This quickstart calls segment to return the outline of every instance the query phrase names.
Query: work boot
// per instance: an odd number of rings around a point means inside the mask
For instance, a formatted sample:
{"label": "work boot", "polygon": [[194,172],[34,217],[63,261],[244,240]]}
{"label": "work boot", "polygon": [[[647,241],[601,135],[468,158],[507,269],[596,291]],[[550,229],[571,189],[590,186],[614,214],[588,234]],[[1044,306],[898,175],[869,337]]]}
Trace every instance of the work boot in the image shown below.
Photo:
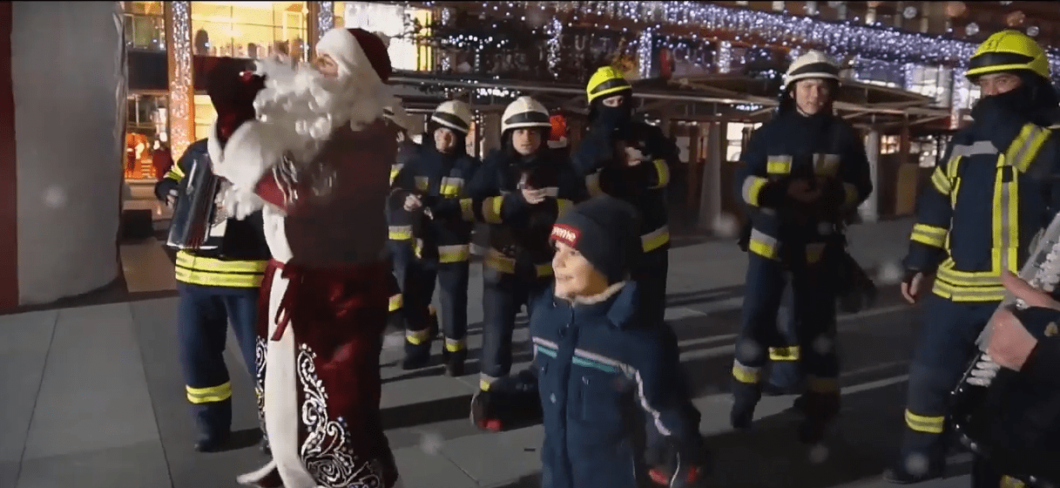
{"label": "work boot", "polygon": [[210,453],[221,451],[227,446],[231,433],[225,432],[209,435],[205,435],[202,437],[195,443],[194,448],[197,452]]}
{"label": "work boot", "polygon": [[430,357],[431,341],[429,340],[420,344],[413,344],[406,340],[405,345],[405,356],[401,364],[402,370],[413,370],[425,368],[430,365]]}
{"label": "work boot", "polygon": [[838,392],[820,393],[811,391],[803,395],[804,400],[802,408],[805,414],[805,418],[799,432],[800,441],[806,444],[815,445],[821,442],[827,429],[838,415],[840,408],[840,397]]}
{"label": "work boot", "polygon": [[907,458],[907,461],[899,461],[895,466],[884,471],[882,478],[889,483],[901,485],[915,484],[940,478],[944,476],[944,463],[940,462],[929,462],[926,456],[922,456],[922,461],[918,461],[918,455],[914,455]]}
{"label": "work boot", "polygon": [[754,410],[762,395],[762,384],[758,383],[754,384],[744,383],[734,380],[732,389],[734,403],[730,415],[730,422],[732,427],[737,430],[749,430],[751,426],[753,419]]}
{"label": "work boot", "polygon": [[448,347],[443,347],[443,351],[442,354],[447,376],[454,377],[464,376],[465,372],[464,366],[468,355],[466,348],[455,351],[449,351]]}

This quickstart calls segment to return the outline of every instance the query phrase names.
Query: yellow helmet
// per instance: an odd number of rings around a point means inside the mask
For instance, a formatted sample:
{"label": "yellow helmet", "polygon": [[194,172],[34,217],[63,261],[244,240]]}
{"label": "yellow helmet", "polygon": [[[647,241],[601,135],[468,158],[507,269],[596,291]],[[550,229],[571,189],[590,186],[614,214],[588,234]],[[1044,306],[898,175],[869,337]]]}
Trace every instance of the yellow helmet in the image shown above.
{"label": "yellow helmet", "polygon": [[615,68],[610,66],[606,66],[598,69],[589,80],[586,89],[586,94],[589,102],[601,97],[627,90],[632,91],[632,87],[619,71]]}
{"label": "yellow helmet", "polygon": [[980,45],[970,60],[969,67],[966,73],[966,77],[973,82],[980,76],[993,73],[1017,71],[1029,71],[1047,80],[1050,80],[1049,61],[1045,51],[1030,37],[1016,30],[1003,30],[992,35]]}

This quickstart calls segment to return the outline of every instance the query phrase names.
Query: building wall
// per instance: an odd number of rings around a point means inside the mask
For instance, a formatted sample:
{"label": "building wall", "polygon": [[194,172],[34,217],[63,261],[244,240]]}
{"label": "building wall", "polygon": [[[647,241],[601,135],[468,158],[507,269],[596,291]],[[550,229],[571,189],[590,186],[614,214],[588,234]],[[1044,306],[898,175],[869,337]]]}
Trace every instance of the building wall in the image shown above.
{"label": "building wall", "polygon": [[[118,278],[117,246],[125,123],[125,57],[121,8],[118,2],[14,2],[0,5],[11,12],[10,30],[0,32],[5,41],[10,38],[9,77],[0,70],[0,114],[1,121],[13,120],[13,138],[0,122],[0,182],[15,181],[18,189],[0,188],[4,200],[0,214],[0,242],[0,259],[4,260],[0,280],[0,308],[47,302],[92,291]],[[15,282],[17,304],[8,289]],[[57,32],[63,35],[41,36],[41,32]],[[7,23],[4,15],[0,14],[0,25]],[[4,103],[9,95],[13,104]]]}

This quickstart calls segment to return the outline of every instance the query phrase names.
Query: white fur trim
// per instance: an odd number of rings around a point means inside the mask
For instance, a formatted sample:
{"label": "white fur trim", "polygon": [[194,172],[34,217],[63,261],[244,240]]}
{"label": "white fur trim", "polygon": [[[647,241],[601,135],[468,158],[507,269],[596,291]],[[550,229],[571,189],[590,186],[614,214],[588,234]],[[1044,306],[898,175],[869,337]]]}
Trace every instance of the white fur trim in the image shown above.
{"label": "white fur trim", "polygon": [[273,471],[277,469],[277,466],[275,460],[271,460],[266,465],[254,471],[238,476],[236,479],[239,484],[247,486],[258,486],[258,483],[271,473]]}
{"label": "white fur trim", "polygon": [[269,136],[270,126],[254,120],[244,123],[233,133],[222,150],[216,134],[216,125],[211,128],[208,149],[213,165],[214,173],[228,180],[237,188],[252,191],[265,173],[282,159],[283,151],[277,143],[278,138]]}
{"label": "white fur trim", "polygon": [[336,61],[345,76],[370,76],[375,83],[382,84],[382,80],[371,65],[364,51],[353,34],[345,28],[336,27],[325,33],[316,46],[317,55],[326,54]]}
{"label": "white fur trim", "polygon": [[[300,454],[301,448],[299,440],[301,394],[297,376],[296,353],[296,344],[293,324],[289,324],[279,341],[268,341],[265,377],[264,383],[265,421],[273,458],[285,488],[316,488],[317,484],[302,462]],[[271,284],[268,308],[270,320],[268,337],[272,336],[276,328],[275,317],[279,304],[287,289],[289,281],[281,276],[281,273],[275,273]]]}
{"label": "white fur trim", "polygon": [[579,297],[574,297],[573,302],[577,304],[594,304],[604,302],[616,294],[626,285],[627,281],[620,281],[622,282],[615,283],[611,285],[599,294],[591,296]]}
{"label": "white fur trim", "polygon": [[567,147],[568,145],[568,141],[567,137],[563,137],[558,140],[548,140],[548,147],[555,149]]}

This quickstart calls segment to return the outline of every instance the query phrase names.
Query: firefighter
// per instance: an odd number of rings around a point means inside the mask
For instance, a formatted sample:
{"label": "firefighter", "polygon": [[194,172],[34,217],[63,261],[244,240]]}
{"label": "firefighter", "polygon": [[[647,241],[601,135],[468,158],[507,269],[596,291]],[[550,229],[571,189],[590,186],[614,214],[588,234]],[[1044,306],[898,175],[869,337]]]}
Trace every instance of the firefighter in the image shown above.
{"label": "firefighter", "polygon": [[1050,126],[1058,101],[1050,82],[1049,62],[1046,53],[1034,40],[1018,31],[1004,30],[989,37],[971,57],[966,77],[981,88],[982,97],[971,110],[974,122],[954,135],[945,157],[932,173],[931,184],[919,194],[917,220],[911,232],[909,252],[903,262],[906,272],[900,289],[908,302],[918,302],[927,277],[934,274],[934,286],[924,301],[923,327],[911,364],[905,420],[907,426],[897,463],[883,474],[887,481],[904,485],[942,476],[947,448],[945,421],[948,411],[948,397],[977,351],[975,341],[1005,295],[1001,279],[1005,270],[1017,273],[1028,254],[1032,238],[1055,213],[1060,196],[1060,188],[1048,180],[1056,171],[1057,152]]}
{"label": "firefighter", "polygon": [[501,148],[489,154],[470,187],[477,218],[489,226],[489,248],[484,259],[484,317],[480,383],[480,389],[486,391],[494,380],[509,374],[512,361],[511,341],[516,316],[520,309],[545,290],[551,282],[553,250],[549,238],[553,223],[559,215],[582,197],[585,188],[567,161],[546,145],[552,128],[548,112],[542,104],[530,97],[524,95],[509,104],[502,115],[501,128]]}
{"label": "firefighter", "polygon": [[[179,297],[177,319],[181,363],[186,385],[186,396],[192,407],[199,431],[199,438],[194,447],[199,452],[214,452],[224,448],[229,438],[232,419],[232,387],[223,356],[229,323],[233,328],[245,366],[253,377],[257,377],[256,348],[256,331],[259,289],[270,254],[265,240],[261,215],[259,210],[243,220],[231,219],[227,221],[222,244],[219,249],[206,251],[181,250],[177,252],[175,266]],[[208,139],[202,139],[193,143],[155,186],[156,197],[171,206],[176,202],[180,182],[195,164],[209,164]],[[211,73],[210,96],[217,100],[224,99],[224,82],[237,79],[236,73],[244,68],[239,62],[228,62]],[[261,387],[258,383],[257,393],[260,401]],[[267,441],[263,440],[262,448],[267,450]]]}
{"label": "firefighter", "polygon": [[466,187],[480,163],[467,154],[465,141],[471,125],[471,111],[464,102],[448,101],[440,104],[432,114],[427,126],[427,136],[414,155],[398,172],[393,183],[395,189],[391,198],[420,221],[422,236],[417,236],[413,244],[415,258],[407,266],[404,296],[407,322],[404,369],[418,369],[429,365],[432,336],[429,312],[436,280],[440,286],[441,323],[444,329],[445,342],[443,352],[447,375],[461,376],[466,358],[467,302],[471,232],[475,217]]}
{"label": "firefighter", "polygon": [[586,91],[590,107],[588,133],[572,156],[572,166],[583,177],[590,196],[606,193],[629,202],[642,213],[641,237],[643,244],[643,254],[634,273],[646,312],[662,323],[666,305],[666,289],[670,240],[666,191],[670,176],[669,166],[678,161],[678,151],[675,144],[665,137],[660,129],[643,122],[632,120],[634,110],[631,86],[617,69],[607,66],[597,70],[588,83]]}
{"label": "firefighter", "polygon": [[[823,429],[839,411],[838,361],[830,339],[835,325],[838,264],[843,253],[841,218],[872,193],[868,162],[861,139],[850,124],[833,114],[832,103],[839,87],[839,67],[823,53],[811,50],[794,61],[785,75],[783,97],[777,116],[753,133],[741,158],[743,164],[735,178],[736,192],[747,207],[752,224],[740,336],[737,341],[733,371],[734,402],[730,420],[735,429],[748,429],[762,392],[761,370],[768,360],[798,360],[806,375],[802,409],[806,417],[799,435],[802,441],[815,444],[823,434]],[[787,346],[776,324],[779,307],[790,278],[798,346]]]}

